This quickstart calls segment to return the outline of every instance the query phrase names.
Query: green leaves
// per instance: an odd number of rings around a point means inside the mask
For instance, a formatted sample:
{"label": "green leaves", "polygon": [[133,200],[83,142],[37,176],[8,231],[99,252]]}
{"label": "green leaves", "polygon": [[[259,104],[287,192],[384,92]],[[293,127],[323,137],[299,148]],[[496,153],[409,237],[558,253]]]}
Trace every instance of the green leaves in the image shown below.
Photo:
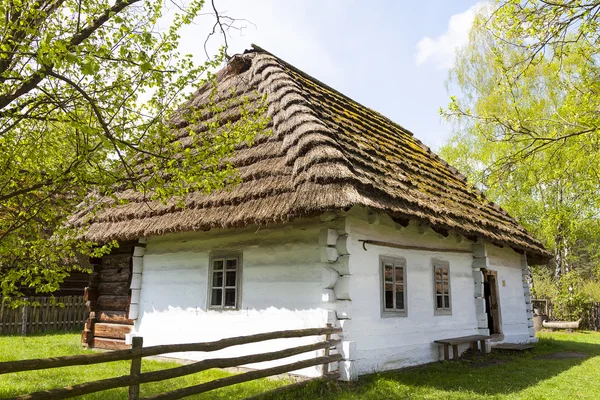
{"label": "green leaves", "polygon": [[[598,21],[581,11],[586,7],[600,9],[600,4],[585,1],[549,2],[498,1],[494,13],[477,16],[467,46],[459,51],[455,68],[451,71],[450,82],[456,89],[447,108],[441,113],[455,124],[456,130],[450,141],[442,150],[442,156],[461,170],[493,200],[497,202],[555,252],[555,266],[557,273],[573,267],[587,269],[600,263],[598,246],[588,247],[600,238],[600,222],[597,217],[600,201],[598,159],[600,155],[600,88],[598,59],[600,55]],[[585,29],[585,36],[577,35],[577,29]]]}
{"label": "green leaves", "polygon": [[[179,54],[180,30],[194,21],[205,2],[198,0],[191,0],[186,8],[170,14],[173,22],[166,29],[163,2],[153,0],[130,0],[126,2],[107,0],[28,0],[14,3],[1,14],[0,24],[0,279],[1,294],[5,297],[19,296],[20,287],[31,286],[42,292],[55,288],[63,276],[65,260],[76,260],[78,254],[89,254],[95,246],[79,241],[80,231],[65,228],[67,218],[88,193],[111,196],[118,202],[115,190],[130,189],[140,191],[163,201],[182,196],[192,190],[211,191],[235,180],[232,168],[222,162],[237,144],[252,140],[254,134],[264,127],[262,113],[249,110],[239,126],[210,130],[211,138],[195,137],[192,147],[179,155],[177,147],[172,145],[175,133],[169,124],[174,112],[194,89],[203,84],[209,70],[217,67],[226,58],[223,48],[207,62],[197,63],[192,56]],[[91,198],[78,209],[88,218],[93,218],[98,209]],[[206,28],[207,35],[213,29],[210,23]]]}

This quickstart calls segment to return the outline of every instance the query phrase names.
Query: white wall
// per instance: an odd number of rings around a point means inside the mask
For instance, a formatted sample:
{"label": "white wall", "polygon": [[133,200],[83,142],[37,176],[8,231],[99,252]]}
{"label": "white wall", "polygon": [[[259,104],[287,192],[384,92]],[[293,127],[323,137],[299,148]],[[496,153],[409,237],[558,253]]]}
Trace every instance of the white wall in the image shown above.
{"label": "white wall", "polygon": [[[367,244],[365,252],[361,240],[378,240],[411,246],[460,249],[471,252],[473,243],[452,233],[446,238],[427,228],[421,230],[414,221],[407,227],[401,228],[386,216],[381,216],[377,224],[370,224],[363,209],[353,209],[346,221],[346,229],[349,234],[348,240],[352,289],[352,319],[344,323],[344,339],[356,342],[355,362],[358,373],[362,374],[443,360],[442,346],[433,343],[433,340],[478,334],[474,296],[473,263],[472,253],[457,253],[398,249]],[[500,248],[487,244],[490,263],[488,269],[498,271],[501,319],[506,342],[526,342],[529,335],[520,263],[520,255],[509,248]],[[381,307],[380,256],[399,257],[406,259],[407,269],[407,295],[408,315],[404,317],[381,317]],[[432,259],[448,261],[450,267],[452,316],[434,316],[433,274]],[[469,345],[462,345],[460,351],[464,351]]]}
{"label": "white wall", "polygon": [[529,341],[529,332],[523,283],[520,255],[509,248],[501,248],[494,246],[488,246],[489,270],[497,271],[501,320],[502,328],[502,332],[504,336],[503,342],[512,343],[524,343]]}
{"label": "white wall", "polygon": [[[394,369],[438,360],[443,357],[440,346],[431,342],[438,339],[477,334],[474,299],[474,284],[472,274],[472,253],[448,253],[429,251],[406,250],[370,245],[364,251],[361,239],[386,241],[406,245],[471,250],[471,242],[463,240],[459,243],[455,234],[444,238],[429,229],[420,235],[417,225],[411,222],[408,227],[397,230],[389,218],[382,216],[379,225],[371,225],[358,214],[348,218],[346,228],[349,233],[350,263],[353,284],[355,288],[352,293],[352,319],[344,328],[345,339],[356,342],[357,353],[355,357],[358,374],[364,374],[379,370]],[[407,296],[408,316],[381,318],[381,287],[379,271],[379,256],[403,257],[407,260]],[[449,262],[450,267],[452,316],[434,316],[433,272],[432,261],[435,258]]]}
{"label": "white wall", "polygon": [[[279,330],[324,327],[327,322],[327,311],[322,307],[321,298],[322,283],[321,272],[325,265],[320,262],[318,239],[319,225],[304,222],[284,227],[229,231],[219,230],[189,234],[174,234],[149,239],[144,257],[140,306],[140,316],[135,326],[137,333],[144,337],[144,346],[172,343],[203,342],[225,338]],[[221,311],[207,310],[207,293],[208,267],[210,252],[217,250],[229,250],[242,253],[242,284],[241,309],[236,311]],[[196,359],[237,356],[280,349],[315,342],[318,338],[310,338],[263,342],[259,344],[235,347],[211,354],[194,353],[176,355],[183,358]],[[317,367],[299,372],[311,376],[320,374]],[[304,358],[299,356],[285,362]]]}

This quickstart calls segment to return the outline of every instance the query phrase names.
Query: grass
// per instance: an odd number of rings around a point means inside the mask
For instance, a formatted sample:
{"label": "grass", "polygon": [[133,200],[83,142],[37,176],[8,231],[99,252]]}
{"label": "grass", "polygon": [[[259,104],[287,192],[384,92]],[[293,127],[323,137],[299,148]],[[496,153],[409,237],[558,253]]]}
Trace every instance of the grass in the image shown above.
{"label": "grass", "polygon": [[[4,398],[28,393],[129,374],[130,361],[118,361],[103,364],[15,373],[0,375],[0,398]],[[87,354],[91,352],[82,348],[80,342],[80,333],[59,333],[27,337],[11,336],[0,337],[0,361],[9,361],[36,358],[83,354]],[[239,399],[265,392],[290,383],[286,380],[261,379],[212,391],[201,395],[189,397],[191,399]],[[173,390],[232,375],[233,374],[217,369],[213,369],[183,377],[154,383],[142,384],[139,391],[141,397]],[[83,399],[127,399],[128,388],[120,388],[79,397]],[[175,362],[161,361],[142,359],[142,372],[156,371],[181,365]]]}
{"label": "grass", "polygon": [[[490,399],[517,399],[530,400],[567,398],[588,399],[600,399],[600,333],[582,332],[573,334],[557,333],[540,333],[540,340],[535,350],[524,353],[495,353],[491,358],[495,362],[469,361],[435,363],[421,367],[364,376],[357,382],[348,383],[334,382],[313,382],[304,387],[285,391],[276,395],[266,395],[263,399],[318,399],[329,400],[372,399],[376,400],[397,399],[449,399],[453,400]],[[98,365],[27,372],[4,375],[0,377],[0,398],[115,376],[128,374],[129,362],[114,362]],[[57,334],[31,337],[0,337],[0,361],[86,353],[79,345],[79,334]],[[241,399],[285,385],[290,381],[265,379],[218,390],[190,398],[201,399]],[[141,386],[141,395],[146,396],[223,377],[230,374],[219,370],[212,370],[177,379]],[[86,396],[85,399],[127,399],[126,389],[119,389]],[[587,358],[551,359],[539,359],[538,356],[558,352],[578,352],[586,354]],[[174,367],[177,363],[145,360],[141,369],[148,371]]]}

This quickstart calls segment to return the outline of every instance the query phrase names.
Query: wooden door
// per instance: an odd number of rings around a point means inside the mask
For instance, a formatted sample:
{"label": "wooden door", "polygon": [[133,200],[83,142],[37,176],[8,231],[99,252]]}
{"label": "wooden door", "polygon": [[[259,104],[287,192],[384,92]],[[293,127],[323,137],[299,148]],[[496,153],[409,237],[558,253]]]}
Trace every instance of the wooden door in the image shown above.
{"label": "wooden door", "polygon": [[497,271],[484,271],[484,292],[486,304],[486,310],[488,317],[488,327],[490,331],[490,334],[501,334],[502,332],[501,328],[499,295],[497,279]]}

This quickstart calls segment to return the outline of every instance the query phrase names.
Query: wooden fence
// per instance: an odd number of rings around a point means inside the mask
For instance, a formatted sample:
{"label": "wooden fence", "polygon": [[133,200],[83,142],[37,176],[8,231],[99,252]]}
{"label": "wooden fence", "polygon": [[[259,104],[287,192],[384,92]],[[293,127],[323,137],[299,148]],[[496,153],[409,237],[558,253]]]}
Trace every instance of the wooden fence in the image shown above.
{"label": "wooden fence", "polygon": [[0,302],[0,334],[19,334],[23,335],[35,333],[40,333],[48,331],[82,329],[85,323],[86,315],[86,308],[83,296],[64,296],[60,297],[56,297],[56,303],[52,304],[50,297],[31,297],[27,299],[33,304],[20,306],[16,308],[12,308],[5,304]]}
{"label": "wooden fence", "polygon": [[[596,331],[600,330],[600,302],[591,302],[586,313],[583,317],[580,327],[585,330],[592,330]],[[532,299],[532,305],[534,310],[538,310],[542,314],[548,316],[549,320],[555,320],[554,311],[554,306],[551,300],[540,299]]]}
{"label": "wooden fence", "polygon": [[[255,370],[144,398],[145,399],[177,399],[240,383],[319,365],[323,366],[323,379],[336,379],[340,375],[336,372],[329,372],[329,364],[343,359],[340,353],[332,354],[331,348],[340,344],[340,339],[332,339],[331,335],[341,333],[341,328],[328,327],[281,331],[224,339],[215,342],[153,346],[144,348],[141,337],[133,338],[132,349],[101,353],[5,362],[0,362],[0,374],[73,366],[77,366],[127,360],[131,360],[130,374],[118,377],[89,382],[13,397],[12,400],[56,400],[79,396],[121,387],[129,387],[129,400],[139,400],[139,384],[161,381],[188,375],[213,368],[237,367],[249,364],[277,360],[309,352],[323,351],[323,355],[295,362],[259,370]],[[156,356],[169,353],[194,351],[211,352],[234,346],[271,340],[304,337],[325,335],[325,339],[314,343],[276,351],[236,357],[207,359],[190,364],[153,372],[141,372],[141,358],[151,356]]]}

